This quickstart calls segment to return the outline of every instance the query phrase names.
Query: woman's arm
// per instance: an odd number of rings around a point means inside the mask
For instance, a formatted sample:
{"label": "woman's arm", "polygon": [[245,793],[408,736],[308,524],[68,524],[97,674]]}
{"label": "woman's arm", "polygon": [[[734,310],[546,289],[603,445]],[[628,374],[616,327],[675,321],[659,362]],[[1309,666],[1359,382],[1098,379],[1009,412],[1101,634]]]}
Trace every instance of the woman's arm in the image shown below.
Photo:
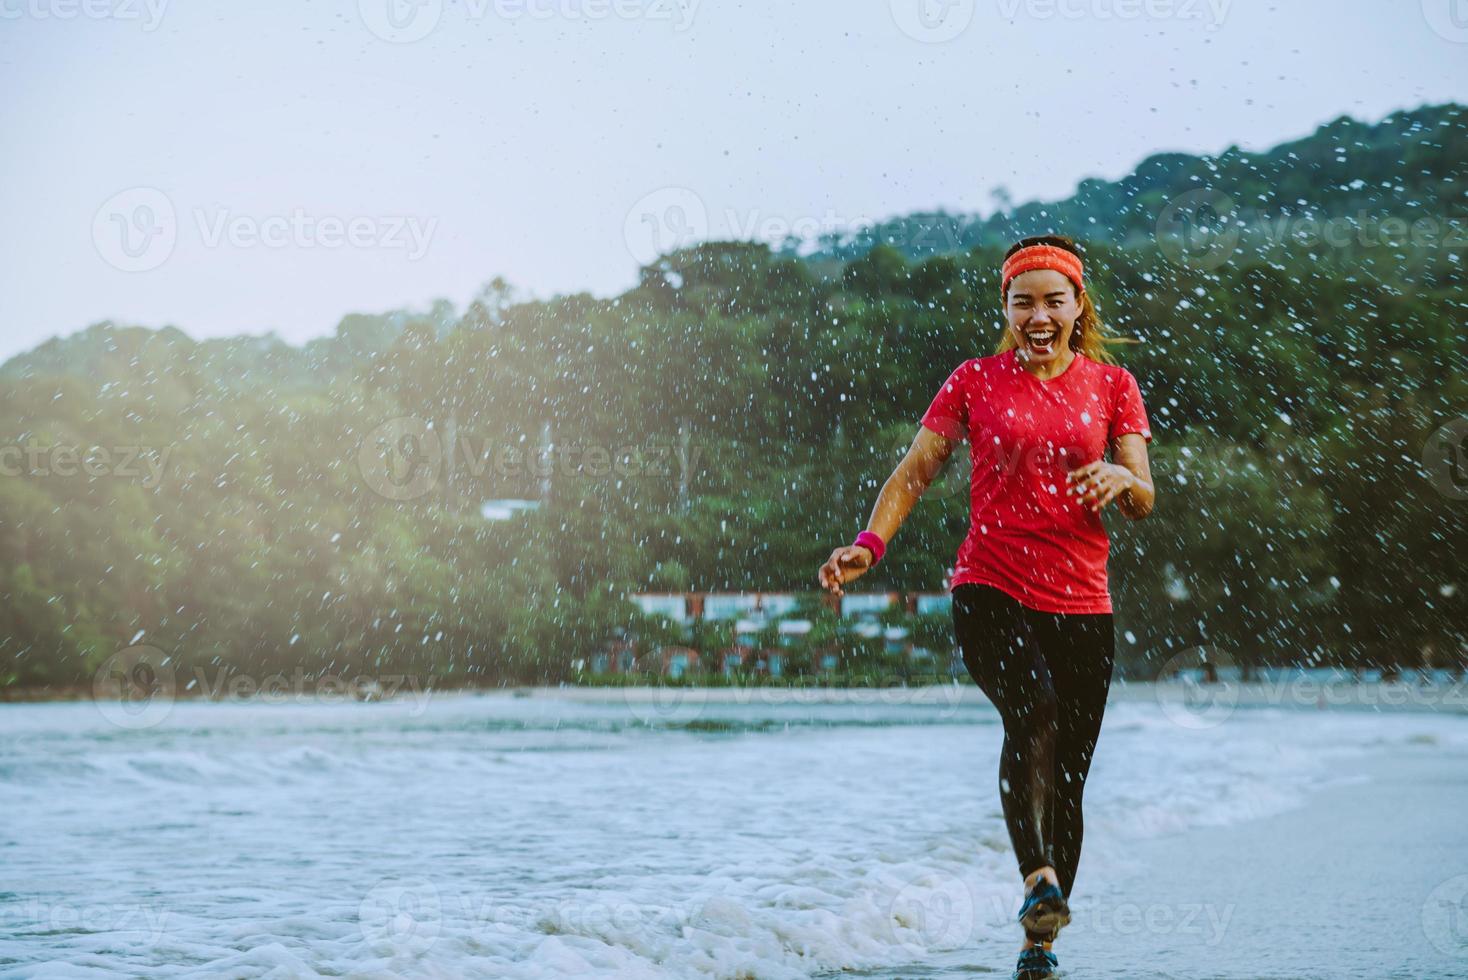
{"label": "woman's arm", "polygon": [[1140,433],[1127,433],[1118,437],[1113,446],[1113,459],[1133,475],[1130,485],[1116,497],[1118,507],[1125,516],[1134,520],[1146,517],[1153,509],[1155,496],[1145,438]]}
{"label": "woman's arm", "polygon": [[1112,454],[1116,462],[1096,461],[1071,471],[1066,478],[1071,484],[1066,493],[1078,492],[1081,503],[1097,513],[1114,499],[1123,514],[1130,519],[1141,519],[1151,512],[1155,498],[1144,436],[1139,433],[1124,433],[1112,443]]}
{"label": "woman's arm", "polygon": [[921,425],[905,456],[882,487],[866,528],[889,543],[951,454],[957,443]]}
{"label": "woman's arm", "polygon": [[[921,426],[908,452],[882,487],[866,528],[886,542],[890,541],[952,452],[957,442]],[[854,545],[836,548],[818,572],[818,580],[822,587],[837,595],[843,594],[842,585],[864,574],[872,565],[875,556],[868,548]]]}

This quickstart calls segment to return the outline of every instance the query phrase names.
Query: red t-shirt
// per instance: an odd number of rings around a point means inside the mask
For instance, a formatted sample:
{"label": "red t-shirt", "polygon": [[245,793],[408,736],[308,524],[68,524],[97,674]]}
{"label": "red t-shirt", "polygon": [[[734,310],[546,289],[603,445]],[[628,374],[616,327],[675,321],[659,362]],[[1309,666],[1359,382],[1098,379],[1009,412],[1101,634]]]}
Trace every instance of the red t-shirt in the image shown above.
{"label": "red t-shirt", "polygon": [[1054,613],[1111,613],[1107,574],[1109,539],[1101,518],[1067,490],[1066,474],[1074,468],[1102,458],[1109,443],[1125,433],[1139,432],[1150,442],[1151,436],[1137,380],[1124,368],[1095,362],[1078,353],[1064,372],[1045,382],[1020,366],[1015,351],[967,360],[952,372],[921,419],[923,426],[952,440],[969,439],[972,459],[970,532],[960,548],[949,587],[975,582],[999,588],[1027,607]]}

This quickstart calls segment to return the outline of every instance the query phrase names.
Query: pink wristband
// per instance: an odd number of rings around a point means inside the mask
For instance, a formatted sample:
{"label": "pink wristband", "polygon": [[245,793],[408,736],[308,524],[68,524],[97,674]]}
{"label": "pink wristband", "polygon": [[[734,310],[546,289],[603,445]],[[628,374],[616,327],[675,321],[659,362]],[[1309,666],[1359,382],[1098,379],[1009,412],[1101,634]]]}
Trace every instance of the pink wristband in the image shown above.
{"label": "pink wristband", "polygon": [[880,562],[887,546],[880,536],[869,530],[863,530],[856,538],[852,545],[868,548],[873,554],[873,566]]}

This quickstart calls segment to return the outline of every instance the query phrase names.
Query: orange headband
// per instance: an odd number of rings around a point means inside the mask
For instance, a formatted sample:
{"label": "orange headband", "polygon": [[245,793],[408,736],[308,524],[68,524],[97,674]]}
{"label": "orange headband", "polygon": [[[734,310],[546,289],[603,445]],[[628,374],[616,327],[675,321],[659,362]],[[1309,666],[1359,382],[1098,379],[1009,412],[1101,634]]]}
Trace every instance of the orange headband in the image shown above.
{"label": "orange headband", "polygon": [[1037,244],[1020,249],[1005,260],[1002,269],[1001,298],[1006,297],[1008,284],[1016,275],[1039,269],[1049,269],[1066,275],[1075,285],[1078,292],[1083,288],[1083,267],[1080,258],[1068,250],[1053,245]]}

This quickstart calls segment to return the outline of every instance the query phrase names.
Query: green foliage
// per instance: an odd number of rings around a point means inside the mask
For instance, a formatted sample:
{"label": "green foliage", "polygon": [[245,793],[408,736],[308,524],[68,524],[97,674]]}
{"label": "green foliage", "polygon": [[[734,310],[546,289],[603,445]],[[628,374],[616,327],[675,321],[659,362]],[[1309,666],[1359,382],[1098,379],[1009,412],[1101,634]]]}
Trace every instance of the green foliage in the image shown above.
{"label": "green foliage", "polygon": [[[706,243],[659,258],[627,293],[606,301],[583,294],[521,304],[497,280],[459,317],[442,301],[427,312],[347,316],[334,336],[297,350],[268,337],[196,342],[177,331],[99,325],[0,367],[0,410],[19,449],[103,446],[158,463],[157,477],[7,470],[0,490],[0,684],[88,684],[96,665],[139,635],[174,656],[185,683],[221,670],[415,674],[446,684],[563,682],[619,627],[652,644],[689,642],[707,652],[733,642],[724,627],[648,623],[625,597],[640,590],[815,590],[815,568],[859,529],[936,389],[958,362],[991,352],[998,335],[997,270],[1003,247],[1019,233],[1061,229],[1088,239],[1091,282],[1103,319],[1141,343],[1121,351],[1140,383],[1153,422],[1157,512],[1135,525],[1108,514],[1122,664],[1147,670],[1182,648],[1215,643],[1249,663],[1323,660],[1345,664],[1415,662],[1426,648],[1459,657],[1468,616],[1459,556],[1468,510],[1423,458],[1433,434],[1468,413],[1462,251],[1440,243],[1354,243],[1340,248],[1247,238],[1215,269],[1180,263],[1153,238],[1159,211],[1177,194],[1206,185],[1275,213],[1353,214],[1364,209],[1462,222],[1467,177],[1459,106],[1404,112],[1372,127],[1340,120],[1312,138],[1261,154],[1153,157],[1120,182],[1087,181],[1062,205],[1025,205],[975,224],[928,214],[893,223],[864,246],[835,239],[809,260],[750,243]],[[968,525],[963,487],[922,500],[861,590],[938,590]],[[383,422],[416,418],[454,458],[419,495],[393,500],[367,477],[362,455]],[[812,601],[813,632],[791,650],[835,649],[845,670],[889,676],[881,641],[864,639]],[[951,619],[897,614],[917,645],[947,653]],[[503,497],[541,501],[506,522],[484,521],[479,502]],[[591,447],[602,455],[560,456],[549,478],[533,466],[547,430],[557,450]]]}
{"label": "green foliage", "polygon": [[[1001,208],[987,217],[942,212],[902,215],[853,232],[822,235],[813,251],[802,252],[814,266],[868,259],[860,268],[862,281],[893,275],[887,259],[870,260],[870,253],[893,251],[915,259],[976,249],[1002,249],[1022,237],[1061,231],[1088,242],[1130,246],[1153,241],[1162,212],[1190,192],[1209,190],[1227,194],[1240,217],[1397,218],[1409,223],[1424,217],[1441,225],[1468,212],[1463,196],[1464,158],[1448,144],[1463,139],[1463,106],[1448,104],[1395,113],[1372,125],[1342,117],[1319,128],[1314,134],[1255,154],[1232,147],[1213,157],[1161,152],[1140,162],[1133,173],[1118,181],[1083,180],[1072,197],[1052,202],[1029,202],[1015,208],[1005,196],[996,199]],[[785,254],[795,254],[801,243],[783,245]]]}

